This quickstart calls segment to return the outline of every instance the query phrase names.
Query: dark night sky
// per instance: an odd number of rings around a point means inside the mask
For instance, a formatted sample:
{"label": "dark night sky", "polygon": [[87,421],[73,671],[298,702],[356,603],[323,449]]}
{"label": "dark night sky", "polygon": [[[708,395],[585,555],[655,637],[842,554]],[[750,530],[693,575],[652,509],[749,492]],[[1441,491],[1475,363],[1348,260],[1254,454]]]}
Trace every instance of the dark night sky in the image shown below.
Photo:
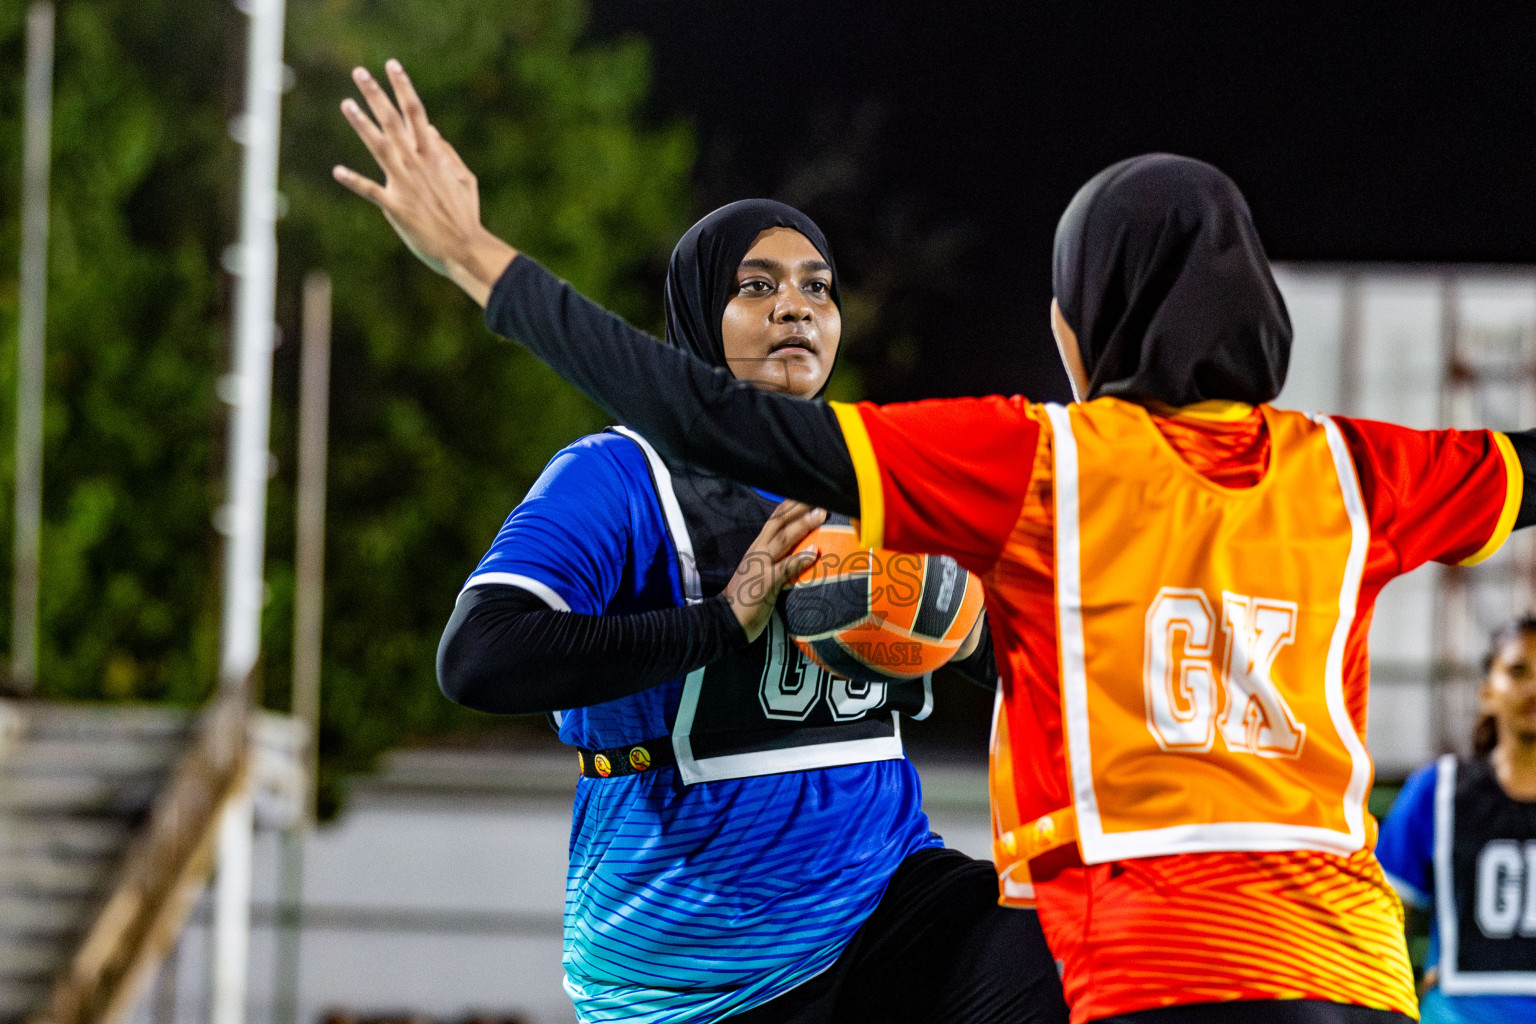
{"label": "dark night sky", "polygon": [[[967,241],[938,293],[900,308],[921,350],[917,364],[870,379],[871,398],[1014,390],[1049,398],[1061,386],[1046,328],[1051,238],[1056,219],[1077,187],[1105,164],[1142,151],[1169,150],[1207,159],[1231,174],[1248,196],[1273,259],[1536,262],[1536,3],[1253,3],[951,2],[945,4],[835,0],[795,5],[694,0],[595,0],[593,30],[599,35],[639,31],[654,47],[656,115],[690,119],[702,139],[699,192],[705,203],[782,190],[786,175],[842,131],[870,124],[861,191],[879,198],[838,211],[814,206],[839,254],[865,217],[958,228]],[[858,260],[844,269],[857,285]]]}

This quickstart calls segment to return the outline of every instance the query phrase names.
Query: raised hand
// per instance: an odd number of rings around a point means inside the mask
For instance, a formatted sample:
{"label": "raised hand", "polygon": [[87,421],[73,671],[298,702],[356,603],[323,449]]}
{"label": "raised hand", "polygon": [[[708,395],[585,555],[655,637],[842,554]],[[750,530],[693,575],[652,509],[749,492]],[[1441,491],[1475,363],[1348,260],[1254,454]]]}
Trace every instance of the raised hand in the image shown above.
{"label": "raised hand", "polygon": [[430,123],[420,99],[399,61],[389,60],[385,69],[396,97],[394,101],[364,67],[355,68],[352,76],[373,115],[371,119],[351,97],[343,101],[340,109],[384,173],[383,185],[341,164],[333,167],[333,177],[342,185],[378,206],[409,249],[433,270],[452,279],[483,307],[493,284],[518,252],[481,225],[478,181],[454,149]]}

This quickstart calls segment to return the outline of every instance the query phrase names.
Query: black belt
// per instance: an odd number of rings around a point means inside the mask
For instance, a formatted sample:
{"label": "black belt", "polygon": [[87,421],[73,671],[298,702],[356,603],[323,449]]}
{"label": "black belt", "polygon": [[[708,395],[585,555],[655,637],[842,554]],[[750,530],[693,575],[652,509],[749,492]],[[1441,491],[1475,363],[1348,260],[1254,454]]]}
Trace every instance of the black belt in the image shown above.
{"label": "black belt", "polygon": [[578,748],[578,756],[581,775],[591,778],[610,778],[636,774],[656,768],[675,765],[675,758],[670,735],[639,743],[599,750]]}

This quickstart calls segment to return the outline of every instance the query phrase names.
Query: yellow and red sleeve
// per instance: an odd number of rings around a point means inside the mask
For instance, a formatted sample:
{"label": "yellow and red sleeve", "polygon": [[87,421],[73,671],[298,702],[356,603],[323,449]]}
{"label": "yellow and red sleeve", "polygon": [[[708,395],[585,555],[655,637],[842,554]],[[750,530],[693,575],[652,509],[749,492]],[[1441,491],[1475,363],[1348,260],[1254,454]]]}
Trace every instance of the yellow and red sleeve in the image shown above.
{"label": "yellow and red sleeve", "polygon": [[1388,541],[1398,554],[1400,574],[1431,560],[1449,564],[1475,565],[1495,553],[1509,537],[1521,504],[1525,475],[1507,436],[1490,430],[1454,430],[1420,431],[1385,423],[1336,417],[1350,448],[1365,498],[1373,536]]}
{"label": "yellow and red sleeve", "polygon": [[834,401],[830,403],[836,415],[857,476],[860,510],[860,528],[861,544],[871,548],[884,548],[884,502],[879,462],[858,406]]}
{"label": "yellow and red sleeve", "polygon": [[1498,550],[1511,534],[1520,508],[1524,485],[1523,468],[1506,434],[1489,431],[1496,446],[1503,466],[1505,487],[1502,506],[1492,534],[1481,548],[1459,563],[1463,565],[1474,565],[1485,560]]}
{"label": "yellow and red sleeve", "polygon": [[936,400],[890,405],[832,403],[857,475],[861,514],[861,536],[863,544],[911,552],[948,554],[972,571],[984,572],[995,562],[1016,522],[1028,483],[1041,428],[1032,408],[1022,397]]}

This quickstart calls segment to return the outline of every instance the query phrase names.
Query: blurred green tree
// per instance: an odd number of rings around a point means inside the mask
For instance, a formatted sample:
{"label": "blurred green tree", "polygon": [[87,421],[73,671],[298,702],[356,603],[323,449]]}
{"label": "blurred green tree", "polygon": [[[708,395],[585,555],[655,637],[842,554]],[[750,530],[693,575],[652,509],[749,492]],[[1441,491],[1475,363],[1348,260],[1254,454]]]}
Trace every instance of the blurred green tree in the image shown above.
{"label": "blurred green tree", "polygon": [[[686,222],[694,142],[686,126],[648,124],[649,54],[639,40],[588,41],[584,0],[534,0],[509,6],[457,0],[290,0],[287,57],[295,82],[284,102],[278,322],[288,341],[278,349],[272,445],[280,466],[270,494],[263,686],[268,706],[285,707],[291,650],[293,463],[300,280],[309,269],[329,270],[335,282],[322,749],[329,783],[407,737],[473,728],[476,719],[444,702],[434,686],[434,647],[459,585],[548,457],[567,441],[604,423],[601,414],[517,348],[494,342],[467,299],[413,260],[375,210],[330,181],[333,162],[372,171],[371,160],[336,111],[354,65],[403,59],[434,119],[479,175],[487,223],[595,297],[644,325],[658,324],[659,273],[666,251]],[[221,250],[234,239],[240,152],[225,130],[240,101],[245,20],[231,6],[184,0],[72,0],[60,9],[56,82],[45,485],[42,688],[53,697],[200,701],[211,688],[216,663],[219,543],[210,523],[222,489],[225,410],[214,395],[224,365],[231,284],[220,269]],[[20,140],[23,4],[0,7],[0,137]],[[15,259],[0,267],[0,423],[12,419],[16,308]],[[0,147],[0,250],[14,255],[19,234],[19,144]],[[10,479],[10,445],[0,450],[0,479]],[[7,492],[0,527],[10,528]]]}

